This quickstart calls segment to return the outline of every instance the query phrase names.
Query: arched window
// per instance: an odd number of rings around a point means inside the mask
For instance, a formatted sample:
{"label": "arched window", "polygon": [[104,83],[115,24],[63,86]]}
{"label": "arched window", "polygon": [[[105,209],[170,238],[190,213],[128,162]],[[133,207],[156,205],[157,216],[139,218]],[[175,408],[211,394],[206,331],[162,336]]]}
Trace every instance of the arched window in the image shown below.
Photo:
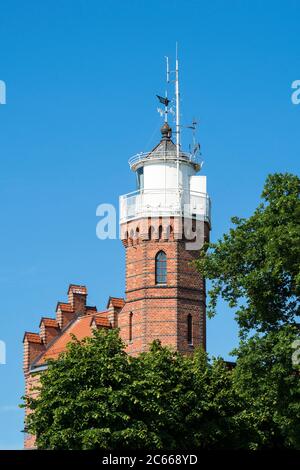
{"label": "arched window", "polygon": [[189,345],[192,345],[193,343],[193,322],[192,315],[190,314],[188,314],[187,319],[187,340]]}
{"label": "arched window", "polygon": [[132,333],[133,327],[132,322],[133,324],[133,312],[130,312],[129,317],[129,341],[132,341],[132,337],[133,337]]}
{"label": "arched window", "polygon": [[167,282],[167,258],[165,252],[161,251],[159,251],[156,256],[155,261],[155,280],[156,284],[166,284]]}

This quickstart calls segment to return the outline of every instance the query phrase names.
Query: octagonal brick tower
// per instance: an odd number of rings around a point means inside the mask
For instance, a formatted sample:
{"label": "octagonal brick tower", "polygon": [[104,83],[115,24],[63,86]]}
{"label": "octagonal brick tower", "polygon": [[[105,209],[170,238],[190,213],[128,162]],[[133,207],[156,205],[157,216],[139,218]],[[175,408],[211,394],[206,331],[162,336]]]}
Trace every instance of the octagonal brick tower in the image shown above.
{"label": "octagonal brick tower", "polygon": [[127,345],[127,352],[134,355],[147,350],[151,342],[156,339],[176,350],[186,353],[192,352],[196,346],[206,347],[206,306],[205,283],[191,262],[199,256],[199,242],[208,241],[210,228],[210,201],[206,191],[206,177],[197,175],[201,167],[195,154],[178,151],[172,140],[172,131],[166,121],[161,129],[161,141],[151,152],[138,154],[129,160],[130,168],[136,173],[137,191],[120,197],[120,222],[121,238],[126,251],[126,304],[117,318],[121,336]]}

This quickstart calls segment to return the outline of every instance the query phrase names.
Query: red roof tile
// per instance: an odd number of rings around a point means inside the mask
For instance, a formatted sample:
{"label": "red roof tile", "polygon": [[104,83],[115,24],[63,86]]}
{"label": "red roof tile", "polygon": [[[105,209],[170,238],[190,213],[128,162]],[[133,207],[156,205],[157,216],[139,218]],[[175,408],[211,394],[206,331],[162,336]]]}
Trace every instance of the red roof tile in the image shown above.
{"label": "red roof tile", "polygon": [[58,302],[57,306],[57,310],[59,307],[62,311],[69,312],[73,312],[73,308],[71,304],[62,302]]}
{"label": "red roof tile", "polygon": [[97,327],[101,327],[110,328],[111,326],[109,321],[108,318],[104,317],[94,317],[91,323],[94,323]]}
{"label": "red roof tile", "polygon": [[41,344],[42,342],[42,340],[39,334],[38,333],[26,332],[25,331],[24,340],[26,339],[30,342],[33,343],[37,343]]}
{"label": "red roof tile", "polygon": [[[71,335],[74,335],[78,340],[82,340],[83,338],[92,336],[92,324],[91,315],[84,316],[76,317],[75,321],[71,322],[64,332],[53,341],[46,350],[35,365],[39,365],[43,364],[50,358],[57,358],[59,354],[66,350],[67,344],[72,341]],[[94,319],[101,318],[101,323],[99,326],[108,327],[110,326],[108,321],[102,312],[99,316],[98,313],[94,315]]]}
{"label": "red roof tile", "polygon": [[40,322],[40,326],[43,322],[44,324],[44,325],[48,327],[59,328],[59,324],[58,323],[55,319],[46,317],[43,317]]}
{"label": "red roof tile", "polygon": [[110,303],[112,304],[114,308],[123,308],[125,304],[125,300],[122,298],[109,297],[108,304],[107,303],[107,308],[108,308]]}

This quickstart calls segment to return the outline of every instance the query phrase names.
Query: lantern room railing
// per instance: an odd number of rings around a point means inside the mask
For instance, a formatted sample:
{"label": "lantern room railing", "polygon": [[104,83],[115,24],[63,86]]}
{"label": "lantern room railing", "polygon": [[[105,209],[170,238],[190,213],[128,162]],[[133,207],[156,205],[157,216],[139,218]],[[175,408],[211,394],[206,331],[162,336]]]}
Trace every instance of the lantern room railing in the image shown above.
{"label": "lantern room railing", "polygon": [[[154,151],[144,153],[142,152],[135,155],[130,158],[128,162],[131,170],[135,171],[139,166],[147,162],[154,161],[172,161],[177,162],[177,157],[173,150],[152,150]],[[180,151],[179,158],[180,162],[190,163],[194,165],[197,171],[201,168],[202,164],[198,154]]]}
{"label": "lantern room railing", "polygon": [[120,196],[120,223],[125,223],[129,221],[143,217],[176,216],[180,216],[191,217],[208,222],[210,225],[211,217],[211,204],[209,196],[205,193],[184,190],[172,189],[144,189]]}

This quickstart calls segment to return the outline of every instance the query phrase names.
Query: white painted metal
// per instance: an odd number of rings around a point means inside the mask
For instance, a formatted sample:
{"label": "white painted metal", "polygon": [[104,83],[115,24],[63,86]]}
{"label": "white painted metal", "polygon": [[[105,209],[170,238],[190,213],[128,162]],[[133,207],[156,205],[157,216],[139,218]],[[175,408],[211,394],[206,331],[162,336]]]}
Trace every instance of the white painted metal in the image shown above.
{"label": "white painted metal", "polygon": [[210,223],[210,201],[206,191],[206,177],[197,175],[201,165],[195,154],[182,152],[179,153],[179,159],[177,156],[176,146],[169,140],[167,143],[169,150],[160,150],[166,143],[166,141],[162,141],[159,146],[150,152],[137,154],[129,160],[130,167],[134,172],[143,167],[143,188],[135,192],[124,195],[120,197],[120,222],[123,223],[143,217],[172,216],[188,216],[203,220]]}
{"label": "white painted metal", "polygon": [[193,191],[199,191],[203,193],[206,193],[206,176],[198,175],[192,175],[190,178],[190,190]]}
{"label": "white painted metal", "polygon": [[180,104],[179,83],[179,72],[178,51],[178,46],[176,42],[176,57],[175,78],[175,86],[176,108],[176,139],[177,161],[177,186],[179,189],[179,166],[180,144]]}
{"label": "white painted metal", "polygon": [[[202,165],[197,154],[195,142],[193,152],[183,152],[180,147],[180,105],[179,82],[179,65],[176,45],[175,87],[176,103],[176,145],[171,141],[171,130],[166,123],[162,128],[162,141],[150,152],[137,154],[129,159],[130,169],[139,174],[139,181],[143,180],[143,184],[139,185],[139,190],[131,193],[120,196],[120,223],[125,223],[132,220],[146,217],[169,216],[180,216],[191,217],[206,221],[210,224],[210,200],[206,191],[206,177],[197,175]],[[167,82],[169,82],[169,62],[167,57]],[[165,117],[167,117],[167,109],[165,109]],[[194,130],[197,123],[193,122]]]}
{"label": "white painted metal", "polygon": [[[162,161],[169,160],[176,161],[177,157],[173,150],[169,151],[167,150],[155,151],[157,150],[149,152],[142,152],[135,155],[129,159],[129,165],[131,170],[136,171],[137,168],[151,162],[155,160],[164,160]],[[196,166],[198,170],[201,169],[202,162],[198,156],[192,153],[188,152],[180,152],[179,157],[179,162],[188,162]]]}
{"label": "white painted metal", "polygon": [[210,200],[207,194],[194,191],[184,191],[178,192],[178,188],[172,189],[159,188],[157,189],[146,189],[120,196],[120,224],[125,223],[135,219],[146,217],[156,217],[187,216],[206,221],[210,224]]}

